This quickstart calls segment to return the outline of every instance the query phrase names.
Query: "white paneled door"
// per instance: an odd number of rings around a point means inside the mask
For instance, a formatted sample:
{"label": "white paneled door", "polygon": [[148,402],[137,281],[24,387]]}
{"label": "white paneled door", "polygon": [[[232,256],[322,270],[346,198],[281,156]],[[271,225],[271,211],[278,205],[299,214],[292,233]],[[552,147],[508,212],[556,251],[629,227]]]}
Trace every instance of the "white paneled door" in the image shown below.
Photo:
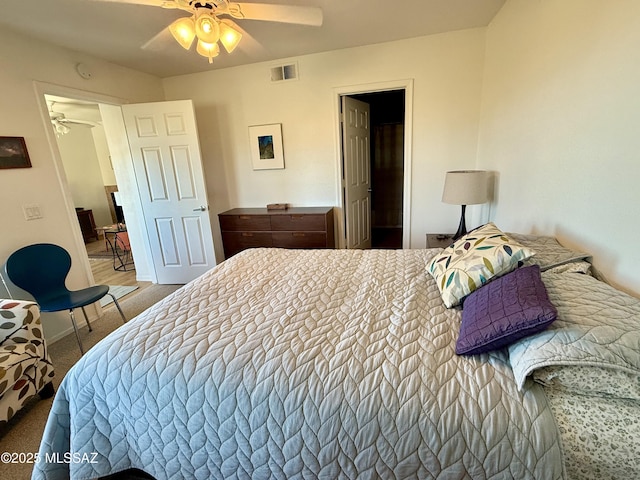
{"label": "white paneled door", "polygon": [[370,113],[368,104],[347,96],[342,96],[343,123],[343,146],[344,204],[346,223],[346,236],[347,248],[362,249],[371,248],[371,186],[370,163]]}
{"label": "white paneled door", "polygon": [[215,258],[208,203],[193,105],[190,100],[141,104],[123,105],[122,109],[133,160],[135,174],[145,219],[145,223],[158,284],[181,284],[189,282],[215,265]]}

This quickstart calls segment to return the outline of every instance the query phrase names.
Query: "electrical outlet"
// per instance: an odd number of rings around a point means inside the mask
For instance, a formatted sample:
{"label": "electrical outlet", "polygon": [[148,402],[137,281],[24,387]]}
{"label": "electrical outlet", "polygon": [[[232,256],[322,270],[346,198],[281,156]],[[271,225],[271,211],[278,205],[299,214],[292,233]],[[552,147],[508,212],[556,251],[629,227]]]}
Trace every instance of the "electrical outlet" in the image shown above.
{"label": "electrical outlet", "polygon": [[22,206],[24,214],[26,220],[30,220],[41,219],[42,217],[41,209],[39,204],[30,204]]}

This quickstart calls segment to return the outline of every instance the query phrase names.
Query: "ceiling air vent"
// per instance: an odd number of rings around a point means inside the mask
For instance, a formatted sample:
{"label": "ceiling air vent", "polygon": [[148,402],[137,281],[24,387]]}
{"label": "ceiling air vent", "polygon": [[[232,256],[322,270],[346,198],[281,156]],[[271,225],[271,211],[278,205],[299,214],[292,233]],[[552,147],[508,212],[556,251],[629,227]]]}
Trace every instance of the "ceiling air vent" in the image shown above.
{"label": "ceiling air vent", "polygon": [[277,66],[271,68],[271,82],[277,82],[289,80],[294,80],[298,78],[298,70],[297,63],[290,64]]}

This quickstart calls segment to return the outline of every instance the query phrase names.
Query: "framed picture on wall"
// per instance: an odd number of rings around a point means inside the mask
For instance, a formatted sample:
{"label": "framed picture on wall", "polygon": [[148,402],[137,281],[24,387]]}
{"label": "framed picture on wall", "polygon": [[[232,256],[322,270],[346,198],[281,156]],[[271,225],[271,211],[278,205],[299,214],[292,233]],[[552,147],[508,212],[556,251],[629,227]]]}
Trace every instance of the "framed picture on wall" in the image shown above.
{"label": "framed picture on wall", "polygon": [[284,169],[284,160],[281,124],[272,124],[268,125],[249,126],[249,130],[250,144],[253,168],[254,170],[277,169]]}
{"label": "framed picture on wall", "polygon": [[25,142],[23,137],[10,137],[0,136],[0,169],[21,168],[28,168],[32,166],[30,161]]}

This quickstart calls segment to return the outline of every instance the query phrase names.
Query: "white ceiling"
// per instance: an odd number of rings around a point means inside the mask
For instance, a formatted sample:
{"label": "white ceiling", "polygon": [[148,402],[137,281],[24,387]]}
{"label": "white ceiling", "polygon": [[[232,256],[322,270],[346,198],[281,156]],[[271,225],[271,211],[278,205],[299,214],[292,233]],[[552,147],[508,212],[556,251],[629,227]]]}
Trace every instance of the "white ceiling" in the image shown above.
{"label": "white ceiling", "polygon": [[[140,5],[109,3],[98,0],[0,0],[0,27],[20,32],[35,39],[89,54],[120,65],[162,77],[202,72],[214,69],[396,40],[488,25],[506,0],[250,0],[255,3],[271,3],[321,7],[325,20],[321,28],[251,20],[235,20],[247,32],[237,49],[230,55],[223,51],[210,66],[207,59],[197,54],[194,48],[188,52],[178,45],[164,28],[179,16],[186,16],[185,12]],[[146,48],[140,48],[160,32],[164,32]]]}

